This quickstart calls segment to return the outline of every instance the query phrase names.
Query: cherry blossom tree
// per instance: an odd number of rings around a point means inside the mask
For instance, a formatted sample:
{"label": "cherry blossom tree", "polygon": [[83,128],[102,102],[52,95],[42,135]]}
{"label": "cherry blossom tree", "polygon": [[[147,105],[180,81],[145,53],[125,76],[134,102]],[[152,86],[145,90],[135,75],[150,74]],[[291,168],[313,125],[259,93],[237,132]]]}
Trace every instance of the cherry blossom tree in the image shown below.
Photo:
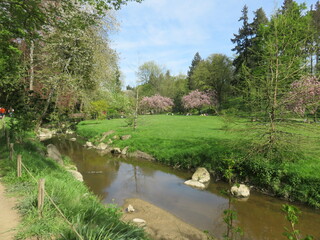
{"label": "cherry blossom tree", "polygon": [[161,96],[157,94],[156,95],[149,97],[145,97],[141,100],[140,105],[141,110],[148,111],[149,111],[152,113],[157,113],[169,111],[174,105],[174,104],[171,98]]}
{"label": "cherry blossom tree", "polygon": [[217,105],[216,95],[214,92],[208,93],[210,92],[202,92],[198,90],[195,90],[189,93],[189,94],[182,97],[182,103],[184,108],[187,109],[197,109],[200,113],[201,108],[207,106],[212,106]]}
{"label": "cherry blossom tree", "polygon": [[288,109],[297,114],[304,117],[306,113],[314,114],[314,120],[315,122],[317,117],[316,115],[318,110],[320,106],[320,83],[319,79],[314,76],[306,76],[301,79],[296,81],[291,84],[291,90],[288,94],[286,100],[286,105]]}

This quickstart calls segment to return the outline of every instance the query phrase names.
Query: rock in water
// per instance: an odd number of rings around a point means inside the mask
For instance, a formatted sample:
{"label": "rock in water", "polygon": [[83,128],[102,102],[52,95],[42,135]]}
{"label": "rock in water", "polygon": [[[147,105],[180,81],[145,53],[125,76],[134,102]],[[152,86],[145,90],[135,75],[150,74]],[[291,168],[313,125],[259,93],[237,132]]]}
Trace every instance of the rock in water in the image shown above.
{"label": "rock in water", "polygon": [[94,146],[93,145],[92,142],[85,142],[87,143],[83,146],[88,147],[90,148]]}
{"label": "rock in water", "polygon": [[53,132],[48,129],[42,128],[41,128],[38,133],[37,135],[40,140],[40,141],[44,141],[52,138],[53,134]]}
{"label": "rock in water", "polygon": [[97,147],[95,148],[99,150],[104,150],[108,148],[108,145],[104,143],[99,143]]}
{"label": "rock in water", "polygon": [[189,186],[201,189],[205,189],[206,186],[202,183],[198,181],[192,180],[188,180],[183,183]]}
{"label": "rock in water", "polygon": [[126,155],[128,151],[128,148],[130,147],[126,146],[121,152],[122,155]]}
{"label": "rock in water", "polygon": [[111,151],[112,154],[121,154],[121,149],[119,148],[113,148]]}
{"label": "rock in water", "polygon": [[47,156],[57,162],[58,164],[63,165],[63,162],[61,154],[55,145],[51,144],[47,145]]}
{"label": "rock in water", "polygon": [[205,183],[210,181],[210,173],[204,168],[198,168],[194,174],[192,176],[192,180],[197,181],[201,183]]}
{"label": "rock in water", "polygon": [[242,198],[246,198],[250,196],[250,191],[249,187],[243,184],[238,184],[240,185],[236,185],[232,186],[231,191],[232,195],[234,195],[236,197]]}
{"label": "rock in water", "polygon": [[77,171],[73,170],[66,170],[71,173],[75,179],[81,182],[83,182],[83,177],[81,173]]}

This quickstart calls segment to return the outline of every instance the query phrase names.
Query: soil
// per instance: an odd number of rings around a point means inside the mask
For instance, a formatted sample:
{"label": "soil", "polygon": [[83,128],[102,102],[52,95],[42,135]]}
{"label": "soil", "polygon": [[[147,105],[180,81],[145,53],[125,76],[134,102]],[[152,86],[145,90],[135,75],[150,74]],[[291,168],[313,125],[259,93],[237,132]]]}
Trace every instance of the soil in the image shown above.
{"label": "soil", "polygon": [[[131,221],[135,218],[139,218],[145,220],[146,224],[145,229],[152,239],[159,240],[206,240],[209,238],[203,232],[196,228],[184,222],[175,216],[166,211],[161,209],[158,207],[140,199],[134,198],[130,199],[127,199],[123,207],[124,211],[123,220],[127,222]],[[129,204],[131,204],[136,211],[129,213],[125,211]]]}
{"label": "soil", "polygon": [[20,219],[20,217],[17,210],[15,209],[14,208],[16,204],[16,199],[7,196],[5,192],[5,187],[0,183],[0,239],[3,240],[13,240],[16,233],[16,227],[18,226]]}

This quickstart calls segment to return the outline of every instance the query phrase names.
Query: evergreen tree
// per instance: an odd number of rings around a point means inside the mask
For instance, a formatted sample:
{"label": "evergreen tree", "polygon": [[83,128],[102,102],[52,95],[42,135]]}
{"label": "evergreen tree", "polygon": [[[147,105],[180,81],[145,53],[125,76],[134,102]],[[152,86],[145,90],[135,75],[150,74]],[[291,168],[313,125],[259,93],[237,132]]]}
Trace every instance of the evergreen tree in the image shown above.
{"label": "evergreen tree", "polygon": [[[234,59],[233,64],[235,67],[235,74],[239,74],[241,70],[243,64],[246,64],[248,61],[249,53],[251,45],[252,32],[252,28],[251,25],[248,20],[248,7],[245,5],[242,10],[242,15],[239,20],[243,22],[242,27],[239,29],[238,34],[234,34],[234,38],[230,40],[235,44],[237,45],[232,49],[233,52],[234,50],[237,55],[238,56]],[[241,80],[241,77],[237,77],[238,81]]]}
{"label": "evergreen tree", "polygon": [[189,68],[189,72],[188,70],[187,77],[188,88],[191,92],[191,90],[195,90],[195,85],[192,79],[192,76],[197,66],[202,60],[202,59],[199,53],[197,52],[194,57],[192,61],[191,66]]}
{"label": "evergreen tree", "polygon": [[295,3],[295,1],[291,0],[284,0],[283,4],[281,8],[281,12],[282,14],[286,12],[288,10],[293,7],[293,3]]}

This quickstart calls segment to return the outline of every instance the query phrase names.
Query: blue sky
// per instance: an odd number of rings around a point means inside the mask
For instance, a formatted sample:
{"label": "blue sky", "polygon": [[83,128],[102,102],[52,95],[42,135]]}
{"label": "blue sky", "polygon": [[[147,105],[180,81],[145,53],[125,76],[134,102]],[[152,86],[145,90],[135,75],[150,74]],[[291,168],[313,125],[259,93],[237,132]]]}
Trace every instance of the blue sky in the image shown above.
{"label": "blue sky", "polygon": [[[238,21],[244,4],[248,5],[250,21],[252,20],[252,12],[261,7],[265,10],[268,17],[278,8],[282,5],[283,0],[145,0],[141,3],[131,2],[120,10],[116,12],[117,19],[120,24],[120,28],[118,32],[111,35],[112,46],[118,53],[120,58],[119,63],[123,76],[124,86],[130,85],[135,87],[136,83],[136,72],[139,66],[148,61],[154,61],[160,65],[171,71],[172,75],[186,74],[193,58],[198,51],[203,59],[214,53],[222,53],[232,58],[234,53],[230,50],[234,47],[230,40],[238,30],[242,23]],[[308,7],[316,2],[316,0],[296,0],[296,2],[301,3],[305,2]]]}

